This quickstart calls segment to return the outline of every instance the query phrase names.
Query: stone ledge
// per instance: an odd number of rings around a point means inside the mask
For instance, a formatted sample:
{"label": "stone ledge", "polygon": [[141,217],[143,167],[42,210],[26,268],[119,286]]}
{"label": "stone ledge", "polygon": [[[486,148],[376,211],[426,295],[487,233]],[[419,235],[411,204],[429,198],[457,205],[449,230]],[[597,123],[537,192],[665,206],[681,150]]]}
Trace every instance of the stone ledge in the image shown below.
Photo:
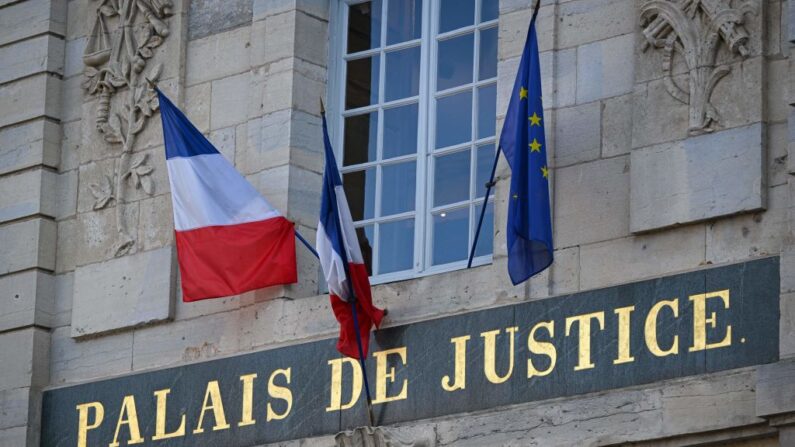
{"label": "stone ledge", "polygon": [[795,372],[795,358],[778,361],[780,362],[759,366],[757,374],[756,401],[756,416],[767,418],[790,413],[790,416],[795,415]]}

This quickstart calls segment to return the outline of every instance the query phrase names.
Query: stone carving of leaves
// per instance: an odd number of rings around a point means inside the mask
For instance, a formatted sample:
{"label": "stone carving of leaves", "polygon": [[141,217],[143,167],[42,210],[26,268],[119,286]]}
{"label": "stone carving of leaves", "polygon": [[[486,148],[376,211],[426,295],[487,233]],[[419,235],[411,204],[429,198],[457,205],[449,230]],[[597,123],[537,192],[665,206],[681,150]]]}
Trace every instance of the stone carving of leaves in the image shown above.
{"label": "stone carving of leaves", "polygon": [[111,199],[113,199],[111,178],[106,175],[102,177],[102,178],[99,184],[93,183],[89,185],[89,189],[96,200],[93,206],[93,210],[98,210],[107,206]]}
{"label": "stone carving of leaves", "polygon": [[141,188],[149,195],[153,194],[154,184],[149,176],[153,172],[153,168],[149,166],[145,163],[149,154],[144,153],[138,155],[132,160],[130,169],[124,176],[133,188]]}

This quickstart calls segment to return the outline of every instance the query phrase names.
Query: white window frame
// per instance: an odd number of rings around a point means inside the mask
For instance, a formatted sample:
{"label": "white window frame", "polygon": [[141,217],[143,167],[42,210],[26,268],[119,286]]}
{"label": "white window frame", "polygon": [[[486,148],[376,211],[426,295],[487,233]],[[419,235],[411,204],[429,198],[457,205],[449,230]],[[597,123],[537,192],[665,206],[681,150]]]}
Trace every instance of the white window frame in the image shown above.
{"label": "white window frame", "polygon": [[[499,19],[478,23],[482,1],[476,1],[475,24],[437,36],[441,0],[423,0],[421,38],[355,53],[352,58],[379,54],[379,103],[345,112],[347,37],[348,7],[369,0],[332,0],[330,7],[329,40],[329,63],[327,101],[330,106],[327,117],[330,136],[340,172],[355,171],[374,166],[381,166],[416,159],[415,211],[363,220],[356,228],[376,222],[384,223],[414,216],[414,234],[413,269],[371,276],[370,284],[380,284],[448,272],[466,268],[468,259],[436,266],[432,265],[432,213],[440,208],[455,209],[466,206],[470,209],[467,257],[471,248],[479,216],[474,211],[478,204],[483,204],[483,198],[464,201],[439,207],[431,207],[433,195],[433,156],[456,151],[470,146],[470,198],[474,196],[471,188],[475,188],[477,147],[487,144],[496,144],[496,136],[477,140],[477,92],[479,86],[497,83],[496,77],[486,81],[478,81],[480,33],[474,32],[473,81],[469,83],[436,93],[436,64],[439,39],[448,38],[495,26]],[[377,149],[379,161],[383,147],[383,108],[418,102],[417,153],[393,158],[387,162],[377,161],[358,164],[352,170],[342,167],[344,116],[378,111]],[[475,97],[472,109],[472,133],[470,141],[435,151],[435,120],[436,98],[471,90]],[[419,42],[421,51],[419,95],[384,103],[385,57],[387,51],[414,46]],[[380,255],[379,226],[374,224],[372,263],[376,272]],[[381,207],[381,175],[376,175],[375,216],[379,214]],[[473,258],[473,267],[490,264],[494,253]],[[381,21],[381,42],[386,43],[387,22]],[[383,0],[382,17],[388,13],[388,0]],[[480,241],[488,237],[493,238],[493,234],[480,234]],[[494,205],[494,189],[489,200]]]}

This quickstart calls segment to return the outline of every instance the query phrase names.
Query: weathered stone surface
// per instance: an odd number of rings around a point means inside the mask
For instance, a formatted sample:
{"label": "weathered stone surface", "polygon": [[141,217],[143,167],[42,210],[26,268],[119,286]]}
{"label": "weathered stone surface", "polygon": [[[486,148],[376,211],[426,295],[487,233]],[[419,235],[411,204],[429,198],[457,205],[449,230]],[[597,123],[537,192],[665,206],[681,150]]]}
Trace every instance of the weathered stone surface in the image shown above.
{"label": "weathered stone surface", "polygon": [[203,132],[209,131],[210,127],[211,82],[204,83],[192,86],[185,89],[185,100],[184,113],[195,127]]}
{"label": "weathered stone surface", "polygon": [[51,362],[50,367],[51,383],[58,384],[77,382],[124,373],[131,370],[133,337],[132,332],[106,335],[102,337],[85,340],[76,340],[71,336],[70,328],[66,326],[55,329],[52,333]]}
{"label": "weathered stone surface", "polygon": [[560,21],[558,41],[558,47],[563,48],[575,46],[633,32],[636,22],[636,3],[632,0],[577,0],[564,3],[559,6],[559,14]]}
{"label": "weathered stone surface", "polygon": [[0,247],[3,247],[3,255],[0,259],[0,275],[32,268],[39,268],[47,270],[54,270],[55,263],[56,223],[49,219],[37,218],[0,226]]}
{"label": "weathered stone surface", "polygon": [[[107,260],[114,258],[115,246],[117,242],[117,234],[116,225],[117,221],[116,208],[112,207],[97,211],[78,214],[76,224],[75,241],[72,250],[74,250],[73,263],[77,266],[82,266]],[[123,216],[129,228],[138,228],[139,202],[124,205]],[[132,254],[139,248],[133,247]]]}
{"label": "weathered stone surface", "polygon": [[64,77],[69,77],[81,75],[84,69],[83,56],[88,40],[87,36],[72,40],[67,41],[65,45],[65,56],[63,73]]}
{"label": "weathered stone surface", "polygon": [[[499,30],[498,60],[504,60],[521,56],[527,34],[527,26],[531,19],[533,12],[531,7],[504,14],[500,17]],[[537,20],[537,34],[539,51],[543,52],[552,49],[556,25],[556,21],[554,17],[555,9],[553,5],[548,5],[540,8]]]}
{"label": "weathered stone surface", "polygon": [[693,225],[678,230],[631,237],[588,245],[580,247],[580,289],[585,290],[657,276],[698,267],[705,262],[705,227],[701,225]]}
{"label": "weathered stone surface", "polygon": [[[0,430],[27,425],[30,414],[30,402],[32,392],[28,386],[21,388],[17,388],[4,390],[0,390]],[[5,445],[13,445],[11,444],[2,444]],[[3,437],[0,437],[1,442]]]}
{"label": "weathered stone surface", "polygon": [[[634,89],[632,102],[633,106],[632,147],[637,148],[665,142],[683,139],[688,136],[688,106],[676,100],[667,92],[663,80],[657,80],[644,84],[637,84]],[[674,81],[682,84],[687,78],[683,76],[677,76]]]}
{"label": "weathered stone surface", "polygon": [[51,325],[53,327],[59,327],[68,326],[71,322],[71,313],[74,290],[74,272],[64,274],[60,274],[54,277],[55,288],[54,295],[53,315]]}
{"label": "weathered stone surface", "polygon": [[246,106],[250,97],[251,75],[249,72],[217,80],[212,82],[212,95],[210,113],[210,129],[213,130],[236,125],[246,121],[248,108]]}
{"label": "weathered stone surface", "polygon": [[744,212],[759,210],[765,206],[765,184],[763,152],[764,127],[760,124],[694,137],[677,143],[660,145],[631,151],[631,203],[630,207],[631,231],[639,232]]}
{"label": "weathered stone surface", "polygon": [[58,238],[57,238],[56,261],[56,272],[61,273],[74,270],[76,263],[77,252],[78,222],[79,221],[75,218],[58,222],[57,227]]}
{"label": "weathered stone surface", "polygon": [[59,220],[65,218],[75,215],[77,207],[78,170],[71,170],[57,176],[55,183],[55,191],[44,191],[43,200],[54,194],[55,198],[55,218]]}
{"label": "weathered stone surface", "polygon": [[774,363],[760,366],[757,373],[757,381],[756,414],[761,417],[774,415],[784,413],[790,413],[795,412],[795,387],[791,386],[795,378],[795,359],[787,359]]}
{"label": "weathered stone surface", "polygon": [[630,190],[629,157],[624,156],[606,160],[601,160],[563,168],[556,169],[556,194],[560,199],[554,202],[555,227],[554,240],[557,248],[569,247],[622,237],[629,234],[629,200]]}
{"label": "weathered stone surface", "polygon": [[173,219],[172,200],[170,194],[165,194],[140,201],[140,211],[138,231],[138,242],[142,251],[146,251],[170,245],[174,243],[174,228]]}
{"label": "weathered stone surface", "polygon": [[[787,358],[795,357],[795,294],[789,293],[781,295],[780,311],[781,313],[780,330],[780,358]],[[782,280],[785,278],[782,273]]]}
{"label": "weathered stone surface", "polygon": [[45,330],[37,328],[28,328],[0,334],[0,350],[3,354],[3,360],[0,364],[0,390],[28,387],[43,387],[49,383],[48,365],[50,334]]}
{"label": "weathered stone surface", "polygon": [[97,334],[113,330],[143,325],[169,319],[173,316],[174,282],[176,264],[173,247],[167,247],[77,268],[75,272],[74,297],[72,314],[71,333],[73,337]]}
{"label": "weathered stone surface", "polygon": [[554,154],[556,167],[564,166],[597,159],[600,155],[601,135],[601,105],[598,101],[591,103],[557,110],[555,128],[555,147]]}
{"label": "weathered stone surface", "polygon": [[5,61],[0,68],[0,84],[5,83],[24,77],[43,72],[48,72],[59,74],[64,74],[64,40],[50,35],[44,35],[22,41],[6,46],[0,46],[0,60]]}
{"label": "weathered stone surface", "polygon": [[34,169],[0,177],[0,222],[4,222],[38,214],[52,217],[56,215],[58,189],[56,189],[58,176],[49,170],[41,169]]}
{"label": "weathered stone surface", "polygon": [[191,2],[189,10],[189,16],[188,37],[190,40],[197,39],[251,23],[252,19],[252,0],[198,0]]}
{"label": "weathered stone surface", "polygon": [[551,295],[561,295],[575,292],[579,290],[580,262],[579,257],[580,247],[572,247],[568,248],[555,250],[554,255],[554,263],[550,266],[552,279],[551,286]]}
{"label": "weathered stone surface", "polygon": [[281,166],[290,162],[317,172],[322,172],[322,157],[320,153],[322,146],[320,124],[317,117],[299,112],[293,113],[289,110],[283,110],[249,121],[247,128],[247,139],[244,145],[237,143],[236,164],[238,169],[245,174],[251,174],[267,169]]}
{"label": "weathered stone surface", "polygon": [[59,160],[59,151],[61,135],[60,125],[43,118],[15,126],[0,129],[0,174],[11,172],[40,164],[52,167],[57,167]]}
{"label": "weathered stone surface", "polygon": [[261,20],[268,16],[282,13],[294,9],[299,10],[309,15],[314,16],[320,19],[328,20],[329,6],[329,2],[321,0],[253,0],[253,10],[254,20]]}
{"label": "weathered stone surface", "polygon": [[611,157],[630,153],[632,145],[632,95],[627,95],[618,97],[611,98],[603,102],[602,109],[602,157]]}
{"label": "weathered stone surface", "polygon": [[633,67],[635,34],[626,34],[620,36],[577,47],[577,103],[587,103],[599,99],[622,95],[632,91],[634,82],[634,72]]}
{"label": "weathered stone surface", "polygon": [[191,86],[216,79],[219,79],[248,70],[249,66],[249,43],[250,27],[242,27],[222,33],[216,34],[189,42],[187,46],[186,69],[186,85]]}
{"label": "weathered stone surface", "polygon": [[0,327],[0,331],[6,331],[27,326],[36,325],[42,327],[51,327],[55,311],[54,307],[55,283],[54,279],[50,274],[35,270],[32,270],[0,277]]}
{"label": "weathered stone surface", "polygon": [[786,184],[789,178],[788,171],[788,127],[787,123],[768,124],[767,131],[767,154],[766,159],[767,165],[768,187],[773,187]]}
{"label": "weathered stone surface", "polygon": [[767,118],[768,122],[783,122],[787,120],[789,115],[788,99],[788,83],[781,81],[788,78],[789,68],[789,61],[785,59],[770,61],[767,66],[766,81]]}
{"label": "weathered stone surface", "polygon": [[0,128],[20,122],[36,118],[45,117],[56,119],[60,119],[60,86],[62,81],[53,75],[45,73],[21,79],[11,83],[0,86],[0,97],[4,98],[4,105],[0,110]]}
{"label": "weathered stone surface", "polygon": [[0,46],[24,39],[31,36],[48,33],[53,33],[56,37],[65,35],[66,17],[66,2],[59,0],[30,0],[11,4],[3,8],[0,17]]}

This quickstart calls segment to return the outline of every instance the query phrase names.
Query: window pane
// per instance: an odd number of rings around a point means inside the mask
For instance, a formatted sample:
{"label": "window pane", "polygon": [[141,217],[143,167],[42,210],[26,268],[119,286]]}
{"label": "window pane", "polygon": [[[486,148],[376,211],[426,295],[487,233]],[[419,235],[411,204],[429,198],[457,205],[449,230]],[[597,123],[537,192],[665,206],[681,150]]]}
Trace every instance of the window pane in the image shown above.
{"label": "window pane", "polygon": [[375,177],[376,171],[374,167],[366,170],[347,173],[343,174],[343,183],[345,192],[349,205],[353,220],[357,221],[374,217],[375,200]]}
{"label": "window pane", "polygon": [[450,88],[472,82],[474,43],[474,34],[472,33],[450,39],[439,41],[438,48],[437,87],[437,92]]}
{"label": "window pane", "polygon": [[376,160],[378,116],[377,111],[372,113],[354,116],[345,118],[344,141],[344,150],[343,165],[347,166]]}
{"label": "window pane", "polygon": [[389,45],[420,38],[421,34],[422,20],[422,0],[393,0],[388,3],[387,45]]}
{"label": "window pane", "polygon": [[387,159],[403,155],[416,153],[417,146],[418,104],[414,103],[406,106],[397,107],[384,110],[383,158]]}
{"label": "window pane", "polygon": [[470,141],[471,137],[471,122],[472,94],[470,90],[459,94],[444,97],[437,100],[436,119],[436,147],[440,148]]}
{"label": "window pane", "polygon": [[496,124],[496,84],[491,85],[478,88],[478,139],[494,136]]}
{"label": "window pane", "polygon": [[[491,201],[487,207],[477,245],[475,252],[475,256],[482,256],[492,254],[493,250],[493,241],[494,237],[493,228],[493,204]],[[476,227],[482,208],[482,204],[480,204],[475,207],[475,225]],[[472,231],[474,236],[475,227]]]}
{"label": "window pane", "polygon": [[386,75],[385,90],[385,100],[390,101],[418,95],[419,91],[420,55],[420,46],[387,53],[385,71]]}
{"label": "window pane", "polygon": [[348,61],[347,66],[346,105],[346,109],[351,109],[370,105],[378,102],[379,68],[379,56],[370,57]]}
{"label": "window pane", "polygon": [[441,156],[435,158],[434,174],[434,197],[433,206],[439,206],[458,202],[469,199],[470,171],[470,151],[469,149],[447,155]]}
{"label": "window pane", "polygon": [[457,210],[442,212],[433,216],[433,236],[432,265],[438,265],[463,260],[467,258],[468,251],[469,207]]}
{"label": "window pane", "polygon": [[369,225],[356,229],[357,238],[366,268],[369,276],[372,276],[372,265],[373,249],[375,241],[374,240],[374,225]]}
{"label": "window pane", "polygon": [[439,19],[439,33],[443,33],[449,31],[474,24],[475,0],[441,0],[441,5]]}
{"label": "window pane", "polygon": [[481,31],[480,36],[479,73],[478,79],[483,80],[496,77],[497,75],[497,27]]}
{"label": "window pane", "polygon": [[394,222],[384,223],[379,225],[379,269],[378,273],[382,274],[404,270],[411,269],[413,264],[414,232],[414,218]]}
{"label": "window pane", "polygon": [[385,216],[414,210],[415,204],[416,170],[416,161],[388,165],[384,165],[382,169],[382,186],[381,215]]}
{"label": "window pane", "polygon": [[[476,196],[478,198],[485,196],[486,188],[485,184],[489,181],[494,162],[495,152],[493,143],[488,145],[484,145],[477,148],[476,182],[475,186]],[[492,194],[495,192],[492,188]]]}
{"label": "window pane", "polygon": [[498,15],[498,0],[482,0],[481,11],[481,22],[484,22],[492,20],[497,19]]}
{"label": "window pane", "polygon": [[348,42],[348,54],[379,47],[380,46],[381,24],[381,0],[375,0],[350,6],[349,11]]}

